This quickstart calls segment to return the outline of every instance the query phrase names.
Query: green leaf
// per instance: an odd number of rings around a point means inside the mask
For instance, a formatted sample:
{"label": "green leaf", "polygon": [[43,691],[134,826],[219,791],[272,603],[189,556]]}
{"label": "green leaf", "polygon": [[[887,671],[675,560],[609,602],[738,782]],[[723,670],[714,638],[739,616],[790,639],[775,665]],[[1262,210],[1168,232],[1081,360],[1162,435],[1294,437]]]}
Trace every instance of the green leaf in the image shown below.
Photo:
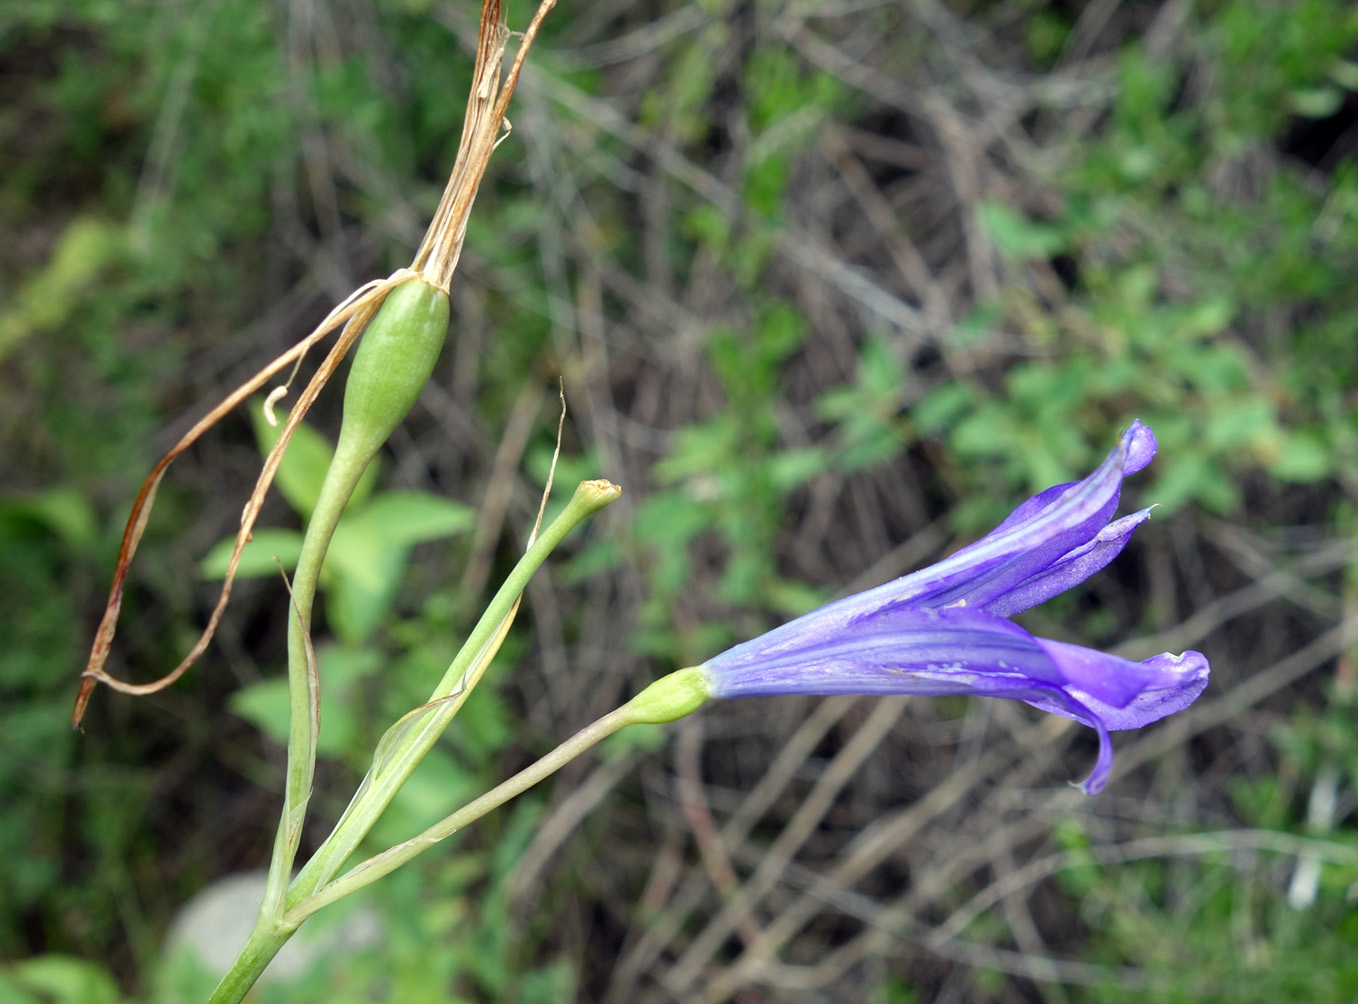
{"label": "green leaf", "polygon": [[1235,509],[1239,501],[1238,491],[1234,483],[1214,459],[1187,453],[1181,453],[1176,455],[1163,466],[1162,472],[1145,496],[1146,500],[1160,505],[1169,511],[1178,508],[1189,501],[1197,501],[1212,511],[1223,514]]}
{"label": "green leaf", "polygon": [[919,399],[910,409],[909,415],[920,432],[926,435],[939,435],[957,423],[972,409],[971,391],[963,382],[945,382]]}
{"label": "green leaf", "polygon": [[271,739],[281,744],[286,744],[289,737],[289,707],[288,680],[282,676],[257,682],[231,694],[228,700],[228,709],[245,719]]}
{"label": "green leaf", "polygon": [[693,424],[676,431],[670,455],[657,462],[652,469],[654,475],[662,484],[671,485],[695,474],[705,480],[715,478],[716,473],[729,466],[732,456],[738,453],[741,431],[739,419],[732,414],[721,414],[708,421]]}
{"label": "green leaf", "polygon": [[1300,483],[1313,483],[1331,475],[1334,465],[1333,454],[1320,435],[1310,429],[1297,432],[1284,431],[1277,451],[1267,465],[1268,470],[1271,475],[1282,480]]}
{"label": "green leaf", "polygon": [[366,533],[373,533],[394,548],[402,548],[467,532],[475,527],[477,520],[476,509],[426,492],[382,492],[360,511],[346,515],[345,521]]}
{"label": "green leaf", "polygon": [[31,993],[9,974],[4,967],[0,967],[0,998],[10,1004],[47,1004]]}
{"label": "green leaf", "polygon": [[85,290],[92,285],[101,271],[123,253],[125,236],[119,227],[93,217],[81,216],[69,223],[59,239],[47,266],[33,276],[16,292],[10,292],[8,308],[0,312],[0,359],[4,358],[10,348],[26,337],[42,331],[56,330],[85,304]]}
{"label": "green leaf", "polygon": [[558,573],[563,583],[570,585],[577,585],[616,569],[624,562],[624,553],[621,542],[614,538],[601,536],[589,542],[577,553],[560,565]]}
{"label": "green leaf", "polygon": [[985,201],[978,208],[979,221],[1002,255],[1012,260],[1047,259],[1065,250],[1069,243],[1068,237],[1058,228],[1049,224],[1028,221],[1015,207],[1000,202]]}
{"label": "green leaf", "polygon": [[1267,400],[1252,395],[1216,401],[1207,415],[1202,437],[1208,448],[1217,453],[1226,454],[1241,451],[1257,442],[1263,441],[1276,432],[1273,404]]}
{"label": "green leaf", "polygon": [[518,1004],[554,1004],[559,1001],[575,999],[577,976],[574,968],[568,960],[558,959],[544,967],[530,971],[521,977],[518,989]]}
{"label": "green leaf", "polygon": [[[321,433],[303,422],[295,430],[276,474],[275,483],[289,504],[306,520],[314,509],[333,456],[333,449],[328,439]],[[262,455],[268,455],[281,435],[284,415],[279,415],[279,425],[271,426],[264,417],[261,402],[255,402],[250,409],[255,436]],[[350,509],[357,509],[371,494],[377,473],[378,464],[375,460],[362,475],[348,503]]]}
{"label": "green leaf", "polygon": [[72,489],[54,488],[30,496],[0,500],[0,514],[13,516],[32,521],[58,536],[75,551],[91,546],[97,532],[94,514],[87,500]]}
{"label": "green leaf", "polygon": [[76,957],[48,953],[14,965],[11,971],[21,986],[38,994],[45,1004],[115,1004],[122,999],[112,975],[96,964]]}
{"label": "green leaf", "polygon": [[383,656],[378,651],[366,649],[354,649],[332,643],[321,645],[317,655],[318,663],[323,682],[324,691],[328,691],[340,701],[347,701],[351,692],[358,684],[379,672],[384,664]]}
{"label": "green leaf", "polygon": [[[238,578],[257,578],[278,575],[281,563],[282,570],[290,574],[296,566],[301,551],[303,536],[299,531],[274,528],[254,530],[252,539],[243,549],[237,571]],[[224,579],[235,541],[233,537],[219,541],[199,563],[199,576],[205,580],[218,581]]]}
{"label": "green leaf", "polygon": [[687,211],[682,220],[683,232],[695,241],[713,248],[721,248],[729,243],[732,221],[730,217],[715,206],[706,203]]}
{"label": "green leaf", "polygon": [[1219,333],[1230,324],[1236,312],[1236,305],[1229,296],[1213,296],[1191,305],[1185,309],[1179,319],[1179,329],[1185,335],[1196,338],[1210,337]]}
{"label": "green leaf", "polygon": [[773,454],[770,458],[768,464],[770,479],[775,487],[780,491],[788,491],[801,485],[826,468],[826,458],[823,451],[815,447],[789,449]]}
{"label": "green leaf", "polygon": [[401,545],[394,545],[384,537],[381,529],[361,521],[342,520],[333,537],[326,564],[329,580],[327,584],[326,609],[331,626],[343,640],[355,643],[366,640],[376,629],[390,607],[407,563],[408,549]]}
{"label": "green leaf", "polygon": [[1338,89],[1331,87],[1320,87],[1294,91],[1288,97],[1288,103],[1294,112],[1307,118],[1320,119],[1334,115],[1344,104],[1344,93]]}
{"label": "green leaf", "polygon": [[372,635],[390,608],[407,565],[409,546],[470,530],[476,523],[476,512],[470,508],[425,492],[380,493],[358,511],[349,510],[336,529],[327,556],[323,580],[326,590],[326,611],[332,628],[345,642],[360,643]]}

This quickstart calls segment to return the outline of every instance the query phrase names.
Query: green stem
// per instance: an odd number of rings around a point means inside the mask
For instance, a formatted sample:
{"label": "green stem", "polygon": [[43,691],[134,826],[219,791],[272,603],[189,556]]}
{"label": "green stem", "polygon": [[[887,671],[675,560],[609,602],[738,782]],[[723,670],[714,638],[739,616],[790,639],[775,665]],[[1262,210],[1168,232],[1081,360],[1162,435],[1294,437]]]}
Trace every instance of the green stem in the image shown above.
{"label": "green stem", "polygon": [[448,297],[416,276],[392,288],[365,328],[346,381],[343,415],[336,448],[310,518],[291,589],[292,614],[288,623],[288,673],[290,720],[284,806],[273,849],[261,916],[279,918],[301,835],[315,772],[319,692],[308,650],[312,612],[321,569],[335,529],[363,473],[396,426],[405,418],[430,376],[447,332]]}
{"label": "green stem", "polygon": [[208,1000],[208,1004],[239,1004],[298,926],[298,924],[271,924],[262,915],[231,968],[223,978]]}
{"label": "green stem", "polygon": [[517,564],[486,609],[431,697],[422,717],[412,721],[371,769],[332,833],[298,874],[287,894],[286,909],[291,912],[338,872],[457,712],[497,648],[498,639],[530,577],[562,539],[580,521],[617,498],[621,490],[605,481],[583,481],[564,510],[542,533]]}
{"label": "green stem", "polygon": [[322,907],[336,901],[390,873],[424,851],[527,790],[614,732],[633,724],[659,724],[675,720],[694,711],[709,698],[704,670],[700,667],[680,670],[655,682],[623,706],[588,725],[539,760],[413,838],[364,861],[290,908],[285,920],[299,924]]}
{"label": "green stem", "polygon": [[292,614],[288,622],[288,674],[290,717],[284,804],[272,856],[263,909],[266,916],[278,916],[292,869],[314,777],[316,736],[313,716],[308,646],[314,601],[320,572],[332,538],[350,497],[375,453],[355,448],[351,439],[342,434],[309,521],[291,587]]}

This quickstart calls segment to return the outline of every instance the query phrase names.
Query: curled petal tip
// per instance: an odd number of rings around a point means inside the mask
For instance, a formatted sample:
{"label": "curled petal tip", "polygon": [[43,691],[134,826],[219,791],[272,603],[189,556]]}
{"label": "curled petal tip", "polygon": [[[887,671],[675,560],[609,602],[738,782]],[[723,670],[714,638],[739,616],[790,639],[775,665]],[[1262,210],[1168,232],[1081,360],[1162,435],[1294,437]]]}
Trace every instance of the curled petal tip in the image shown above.
{"label": "curled petal tip", "polygon": [[1078,783],[1072,782],[1072,786],[1075,787],[1087,796],[1094,796],[1100,794],[1105,787],[1111,775],[1094,773],[1084,781]]}
{"label": "curled petal tip", "polygon": [[1158,443],[1152,430],[1137,418],[1122,435],[1121,444],[1126,453],[1123,468],[1124,476],[1140,471],[1149,464],[1156,454]]}
{"label": "curled petal tip", "polygon": [[1095,539],[1100,542],[1111,542],[1128,536],[1138,527],[1149,519],[1152,511],[1157,506],[1153,505],[1124,516],[1112,522],[1098,532]]}

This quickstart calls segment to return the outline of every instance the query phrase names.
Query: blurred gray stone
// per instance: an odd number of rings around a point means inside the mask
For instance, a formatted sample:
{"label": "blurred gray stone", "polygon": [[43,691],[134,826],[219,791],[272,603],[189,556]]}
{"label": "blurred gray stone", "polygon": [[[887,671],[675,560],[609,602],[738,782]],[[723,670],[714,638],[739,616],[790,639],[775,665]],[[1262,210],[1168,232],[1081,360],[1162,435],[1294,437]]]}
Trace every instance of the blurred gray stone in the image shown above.
{"label": "blurred gray stone", "polygon": [[[263,870],[232,875],[216,880],[192,898],[174,918],[166,943],[166,958],[174,958],[181,952],[190,952],[203,969],[218,977],[226,972],[255,925],[268,876]],[[279,952],[261,977],[261,982],[287,983],[299,979],[327,955],[342,955],[372,947],[381,942],[381,927],[376,912],[365,903],[335,923],[326,923],[324,912],[307,922]]]}

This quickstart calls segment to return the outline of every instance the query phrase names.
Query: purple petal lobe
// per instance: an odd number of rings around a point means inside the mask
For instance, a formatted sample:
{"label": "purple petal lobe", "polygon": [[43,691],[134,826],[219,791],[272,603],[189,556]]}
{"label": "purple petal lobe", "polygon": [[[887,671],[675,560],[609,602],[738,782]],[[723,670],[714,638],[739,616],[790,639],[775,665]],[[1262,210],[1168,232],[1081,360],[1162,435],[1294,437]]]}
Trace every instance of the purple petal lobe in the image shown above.
{"label": "purple petal lobe", "polygon": [[1124,465],[1124,476],[1138,472],[1149,464],[1157,452],[1158,442],[1152,430],[1138,419],[1122,434],[1121,443],[1126,447],[1127,459]]}
{"label": "purple petal lobe", "polygon": [[1090,543],[1106,526],[1117,507],[1123,477],[1145,466],[1155,454],[1156,442],[1151,430],[1136,420],[1097,470],[1081,481],[1046,489],[1019,506],[990,534],[928,569],[860,595],[859,601],[880,603],[905,602],[945,607],[963,600],[968,606],[985,607],[1054,565],[1065,556]]}
{"label": "purple petal lobe", "polygon": [[1038,641],[1017,625],[982,611],[899,606],[869,614],[846,628],[837,617],[820,621],[818,611],[709,660],[706,665],[712,696],[728,698],[782,694],[984,694],[1009,697],[1036,684],[1059,686],[1065,682],[1060,670]]}
{"label": "purple petal lobe", "polygon": [[987,612],[1007,617],[1037,605],[1077,585],[1106,566],[1123,550],[1136,528],[1148,519],[1152,510],[1147,508],[1110,523],[1096,534],[1092,540],[1069,552],[1048,567],[1015,586],[986,605]]}
{"label": "purple petal lobe", "polygon": [[1066,691],[1055,690],[1051,692],[1023,698],[1028,703],[1042,710],[1078,721],[1095,730],[1099,743],[1095,766],[1089,777],[1078,786],[1086,795],[1095,795],[1102,791],[1110,777],[1114,758],[1111,735],[1101,719],[1093,710]]}
{"label": "purple petal lobe", "polygon": [[[1187,707],[1202,693],[1208,683],[1209,669],[1207,660],[1200,652],[1188,651],[1180,655],[1162,654],[1137,665],[1147,668],[1161,682],[1149,685],[1124,706],[1116,706],[1103,702],[1073,685],[1022,698],[1039,709],[1079,721],[1095,730],[1099,738],[1099,752],[1094,771],[1080,786],[1086,794],[1093,795],[1102,790],[1109,777],[1113,760],[1110,730],[1122,730],[1142,727]],[[1043,641],[1043,647],[1050,649],[1059,643]]]}
{"label": "purple petal lobe", "polygon": [[1140,712],[1133,710],[1147,693],[1177,693],[1186,688],[1193,693],[1181,706],[1191,703],[1207,684],[1208,667],[1204,658],[1196,652],[1177,657],[1165,655],[1143,662],[1136,662],[1080,646],[1043,639],[1035,639],[1058,669],[1064,689],[1079,696],[1112,729],[1136,728],[1162,716],[1158,715],[1129,725],[1120,723],[1125,719],[1140,717]]}
{"label": "purple petal lobe", "polygon": [[[987,607],[1094,540],[1117,509],[1122,477],[1146,465],[1155,454],[1156,442],[1150,429],[1135,420],[1100,467],[1082,481],[1051,487],[1019,505],[992,533],[934,565],[866,591],[830,604],[808,616],[836,618],[844,627],[892,605],[947,607],[960,602],[969,607]],[[1091,561],[1088,575],[1100,567]],[[1109,549],[1106,560],[1111,560],[1117,551]],[[1067,577],[1071,584],[1080,580]]]}
{"label": "purple petal lobe", "polygon": [[[1108,701],[1075,681],[1064,689],[1084,704],[1109,730],[1116,731],[1140,728],[1187,707],[1199,697],[1209,683],[1210,667],[1202,653],[1189,650],[1178,656],[1166,653],[1132,665],[1138,667],[1142,686],[1124,703]],[[1050,653],[1056,645],[1066,649],[1076,648],[1043,640],[1042,644]]]}

